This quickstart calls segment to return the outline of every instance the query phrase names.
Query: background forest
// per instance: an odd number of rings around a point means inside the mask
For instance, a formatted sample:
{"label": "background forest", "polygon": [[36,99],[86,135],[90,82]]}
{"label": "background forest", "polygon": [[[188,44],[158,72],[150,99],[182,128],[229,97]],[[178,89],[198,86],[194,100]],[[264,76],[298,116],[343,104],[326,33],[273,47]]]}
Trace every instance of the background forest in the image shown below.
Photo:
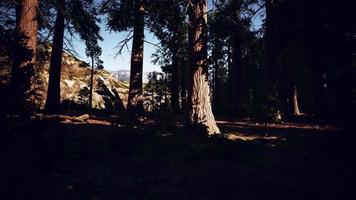
{"label": "background forest", "polygon": [[[208,22],[203,31],[207,59],[204,67],[209,81],[212,110],[218,116],[236,119],[250,118],[258,121],[265,120],[294,120],[305,119],[328,123],[349,124],[355,107],[354,70],[354,48],[355,44],[353,23],[354,15],[347,3],[284,0],[276,1],[241,0],[237,1],[211,1],[212,7],[207,13]],[[146,111],[166,110],[174,114],[186,112],[189,104],[189,90],[191,86],[192,63],[190,31],[193,25],[191,20],[193,12],[188,1],[104,1],[47,1],[33,2],[38,9],[38,13],[31,13],[37,19],[31,27],[33,33],[26,33],[22,36],[31,38],[33,51],[37,52],[36,63],[32,57],[33,66],[22,69],[20,73],[30,77],[19,77],[17,89],[7,89],[10,85],[10,81],[2,83],[2,101],[15,102],[23,97],[18,96],[16,101],[12,101],[6,90],[10,90],[14,95],[24,89],[25,85],[41,85],[32,87],[32,91],[27,91],[28,95],[36,94],[35,87],[46,87],[47,96],[43,93],[42,101],[46,101],[46,110],[52,112],[60,111],[60,89],[61,59],[64,51],[71,52],[71,35],[78,34],[85,43],[87,55],[92,58],[93,75],[96,69],[102,69],[102,62],[99,58],[101,51],[97,41],[101,39],[98,23],[107,23],[107,27],[114,31],[130,31],[128,37],[120,41],[121,51],[129,41],[133,41],[131,68],[130,92],[124,99],[128,98],[127,109],[136,113],[142,113],[144,103]],[[19,52],[20,47],[15,45],[26,39],[16,35],[16,31],[22,28],[19,21],[20,8],[15,14],[17,3],[4,1],[1,5],[1,67],[24,65],[13,56],[24,56],[24,62],[28,62],[26,52]],[[145,26],[161,41],[152,61],[162,66],[162,74],[150,74],[148,84],[142,85],[142,74],[143,30]],[[36,70],[41,72],[42,64],[50,59],[48,86],[41,86],[43,81],[36,81]],[[8,103],[1,103],[5,116]],[[262,26],[256,27],[256,20],[261,20]],[[131,106],[138,96],[138,105]],[[92,93],[92,87],[88,87],[88,95]],[[92,96],[87,105],[91,108]],[[33,109],[38,110],[38,105],[32,105]],[[24,17],[29,17],[30,13],[26,12]],[[15,66],[11,73],[16,74]],[[64,37],[64,31],[69,33]],[[132,75],[138,73],[137,78]]]}
{"label": "background forest", "polygon": [[[349,0],[101,0],[0,0],[0,137],[0,162],[4,163],[0,171],[6,186],[0,189],[0,199],[111,199],[117,195],[126,199],[355,199],[356,195],[351,187],[355,182],[353,133],[356,108],[356,13]],[[102,26],[114,33],[128,33],[117,45],[118,55],[131,44],[129,82],[124,82],[108,71],[100,57],[103,51],[99,44],[103,39],[100,30]],[[151,57],[152,62],[161,66],[161,71],[147,73],[147,83],[143,81],[145,67],[143,59],[146,30],[152,32],[160,44],[153,44],[157,50]],[[76,36],[85,44],[85,53],[91,62],[87,63],[77,58],[73,41]]]}

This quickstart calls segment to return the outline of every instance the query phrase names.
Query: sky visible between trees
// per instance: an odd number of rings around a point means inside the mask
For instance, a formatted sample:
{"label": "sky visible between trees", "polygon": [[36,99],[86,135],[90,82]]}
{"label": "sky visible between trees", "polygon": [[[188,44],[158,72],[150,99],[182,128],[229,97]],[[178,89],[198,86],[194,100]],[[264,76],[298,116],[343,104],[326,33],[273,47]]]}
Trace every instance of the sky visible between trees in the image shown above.
{"label": "sky visible between trees", "polygon": [[[109,71],[128,70],[130,69],[131,47],[132,43],[131,39],[127,44],[127,47],[124,48],[121,55],[117,55],[118,50],[117,45],[122,40],[127,36],[128,32],[110,32],[106,26],[105,18],[103,15],[100,25],[101,28],[100,33],[103,38],[103,41],[99,41],[99,44],[102,49],[102,54],[100,57],[104,62],[104,68]],[[144,57],[143,64],[145,72],[158,71],[162,71],[159,64],[152,63],[152,59],[151,55],[155,52],[158,47],[152,44],[159,45],[159,41],[154,35],[154,34],[146,30],[145,31],[145,40],[147,41],[144,45]],[[84,41],[80,40],[78,35],[75,40],[73,38],[73,46],[75,46],[75,50],[79,58],[89,63],[91,59],[85,55],[85,46]],[[253,21],[253,26],[250,26],[255,29],[259,29],[262,24],[262,20],[263,16],[257,16]],[[208,10],[214,9],[212,5],[211,0],[208,0]]]}

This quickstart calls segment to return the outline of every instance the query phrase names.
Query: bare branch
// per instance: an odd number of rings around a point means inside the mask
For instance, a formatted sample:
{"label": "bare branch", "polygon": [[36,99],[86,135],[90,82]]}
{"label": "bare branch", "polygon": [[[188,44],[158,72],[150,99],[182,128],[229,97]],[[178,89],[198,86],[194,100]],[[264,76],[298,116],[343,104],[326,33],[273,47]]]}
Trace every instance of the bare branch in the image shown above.
{"label": "bare branch", "polygon": [[161,48],[162,47],[157,44],[150,42],[146,40],[143,41],[154,46],[161,50],[164,50]]}
{"label": "bare branch", "polygon": [[118,57],[117,56],[122,54],[122,51],[125,46],[128,50],[129,49],[128,44],[128,43],[133,37],[133,31],[130,31],[126,36],[126,38],[125,38],[118,43],[115,47],[115,48],[119,48],[119,50],[116,54],[115,52],[114,58]]}

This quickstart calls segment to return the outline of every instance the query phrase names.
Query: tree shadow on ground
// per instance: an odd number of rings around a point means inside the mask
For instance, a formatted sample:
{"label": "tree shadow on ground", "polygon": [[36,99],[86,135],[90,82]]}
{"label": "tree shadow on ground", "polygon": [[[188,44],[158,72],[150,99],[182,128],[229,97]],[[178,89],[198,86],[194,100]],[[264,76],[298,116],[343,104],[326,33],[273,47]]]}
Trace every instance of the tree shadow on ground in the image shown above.
{"label": "tree shadow on ground", "polygon": [[160,128],[159,123],[128,125],[117,120],[113,123],[100,123],[96,121],[77,123],[66,123],[57,120],[47,119],[28,123],[27,125],[17,126],[10,131],[1,135],[1,180],[0,199],[263,199],[355,199],[356,194],[351,186],[355,185],[355,166],[352,162],[354,158],[355,152],[350,135],[344,132],[324,131],[309,129],[274,129],[268,134],[276,139],[263,138],[263,131],[246,126],[234,127],[221,124],[220,128],[225,132],[250,136],[256,135],[261,136],[246,140],[235,138],[194,136],[194,134],[182,134],[183,129],[175,126]]}

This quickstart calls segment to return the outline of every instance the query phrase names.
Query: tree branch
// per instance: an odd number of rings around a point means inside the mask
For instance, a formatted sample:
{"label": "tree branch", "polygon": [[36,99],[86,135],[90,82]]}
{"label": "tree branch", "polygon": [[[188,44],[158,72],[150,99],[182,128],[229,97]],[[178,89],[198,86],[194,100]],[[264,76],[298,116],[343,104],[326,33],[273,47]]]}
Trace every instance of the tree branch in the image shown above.
{"label": "tree branch", "polygon": [[133,31],[130,31],[126,36],[126,38],[120,41],[115,47],[115,48],[119,48],[119,51],[116,53],[115,54],[114,58],[118,57],[117,56],[122,54],[122,51],[125,46],[126,46],[128,50],[129,48],[127,43],[133,38],[132,32],[133,34]]}

